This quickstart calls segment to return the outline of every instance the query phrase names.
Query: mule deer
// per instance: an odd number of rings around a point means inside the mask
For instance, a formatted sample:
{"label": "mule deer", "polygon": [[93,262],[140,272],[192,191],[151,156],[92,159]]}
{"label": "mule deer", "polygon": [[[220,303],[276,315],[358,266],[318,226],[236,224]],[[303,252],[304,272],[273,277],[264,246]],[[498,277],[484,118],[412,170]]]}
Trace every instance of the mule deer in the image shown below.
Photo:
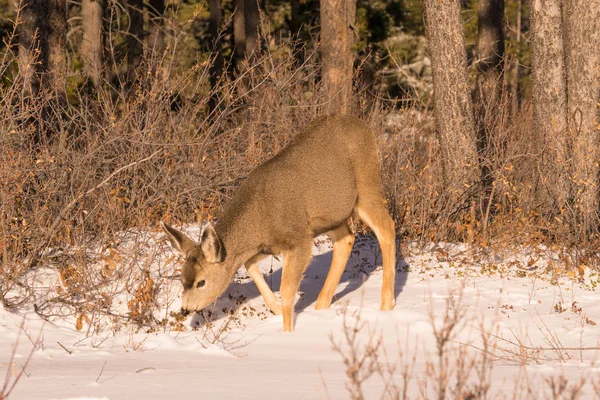
{"label": "mule deer", "polygon": [[[269,308],[276,314],[283,314],[283,331],[292,331],[295,296],[304,272],[309,264],[313,237],[325,233],[333,241],[333,256],[330,269],[316,303],[316,309],[328,309],[352,249],[355,238],[348,225],[353,212],[374,231],[382,250],[383,262],[383,283],[381,293],[381,310],[391,310],[394,304],[395,256],[395,229],[381,193],[377,150],[374,136],[365,123],[355,117],[339,115],[319,118],[294,138],[281,152],[252,171],[226,206],[215,226],[208,224],[204,230],[199,244],[181,232],[162,222],[162,226],[173,247],[185,258],[181,278],[184,289],[182,311],[198,311],[206,307],[225,291],[239,267],[244,264]],[[284,260],[280,290],[281,304],[268,286],[257,264],[260,259],[273,254],[283,254]]]}

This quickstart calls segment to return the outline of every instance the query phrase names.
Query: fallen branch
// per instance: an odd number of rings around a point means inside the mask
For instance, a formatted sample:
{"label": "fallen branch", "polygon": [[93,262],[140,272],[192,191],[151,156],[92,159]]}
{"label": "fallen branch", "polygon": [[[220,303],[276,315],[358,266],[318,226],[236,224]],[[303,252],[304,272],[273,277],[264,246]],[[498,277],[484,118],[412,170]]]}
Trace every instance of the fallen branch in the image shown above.
{"label": "fallen branch", "polygon": [[63,345],[59,342],[57,340],[57,344],[59,344],[59,346],[63,348],[69,355],[72,355],[73,352],[70,350],[69,350]]}

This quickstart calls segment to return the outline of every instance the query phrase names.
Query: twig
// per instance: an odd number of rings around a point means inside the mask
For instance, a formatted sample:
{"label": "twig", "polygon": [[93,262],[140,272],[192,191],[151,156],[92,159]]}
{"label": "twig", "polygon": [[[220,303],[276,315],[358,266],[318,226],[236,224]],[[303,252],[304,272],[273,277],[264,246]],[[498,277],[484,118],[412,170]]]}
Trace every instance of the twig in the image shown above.
{"label": "twig", "polygon": [[[14,345],[12,351],[7,367],[7,371],[0,395],[0,399],[7,399],[12,391],[15,387],[19,381],[23,374],[26,374],[25,370],[29,363],[31,359],[33,354],[37,347],[37,345],[33,346],[27,358],[21,368],[21,371],[17,373],[15,378],[9,388],[10,373],[11,369],[10,368],[13,363],[18,345],[21,333],[24,329],[25,316],[23,317],[17,337]],[[36,341],[38,343],[41,336],[43,330],[41,328]]]}
{"label": "twig", "polygon": [[[206,349],[209,348],[196,337],[195,338],[200,345],[201,345],[203,349]],[[206,333],[205,331],[205,335],[206,337]]]}
{"label": "twig", "polygon": [[107,362],[106,360],[103,365],[99,374],[96,379],[96,383],[99,383],[99,380],[104,370],[105,366]]}
{"label": "twig", "polygon": [[318,369],[322,384],[325,392],[325,396],[327,400],[331,399],[331,395],[330,395],[326,381],[322,372],[321,368],[319,367]]}
{"label": "twig", "polygon": [[140,369],[136,371],[136,373],[140,373],[148,370],[156,370],[156,368],[152,367],[146,367],[141,369]]}
{"label": "twig", "polygon": [[[545,351],[555,351],[558,349],[554,347],[528,346],[520,342],[518,343],[514,341],[498,335],[490,333],[491,336],[499,340],[524,350],[540,352]],[[590,347],[560,347],[560,350],[571,351],[596,351],[600,350],[600,346],[592,346]],[[501,351],[523,358],[521,357],[523,356],[511,350],[503,348],[500,348]],[[467,343],[457,342],[457,343],[465,345],[481,351],[485,351],[484,350],[473,345]],[[487,353],[492,355],[499,359],[506,359],[505,357],[501,357],[488,351]]]}
{"label": "twig", "polygon": [[[577,351],[585,351],[600,350],[600,347],[560,347],[560,350]],[[557,349],[553,347],[532,347],[524,345],[518,345],[521,347],[528,350],[554,351]],[[505,340],[510,344],[516,345],[515,343],[509,340]]]}
{"label": "twig", "polygon": [[69,350],[63,345],[59,342],[57,340],[57,343],[70,355],[74,352],[70,350]]}
{"label": "twig", "polygon": [[[527,350],[533,350],[552,351],[556,349],[553,347],[528,346],[522,344],[518,344],[513,341],[497,335],[491,334],[495,337],[510,344],[518,346],[523,348]],[[561,349],[575,351],[584,350],[582,351],[600,350],[600,347],[561,347]]]}

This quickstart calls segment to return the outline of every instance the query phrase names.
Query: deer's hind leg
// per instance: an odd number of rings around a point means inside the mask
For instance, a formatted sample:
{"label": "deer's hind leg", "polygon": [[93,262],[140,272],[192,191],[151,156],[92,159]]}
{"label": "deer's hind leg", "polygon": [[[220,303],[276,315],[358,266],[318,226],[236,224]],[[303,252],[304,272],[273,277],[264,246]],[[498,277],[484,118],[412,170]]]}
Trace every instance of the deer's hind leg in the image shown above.
{"label": "deer's hind leg", "polygon": [[284,261],[280,293],[282,301],[283,321],[283,331],[293,332],[293,314],[296,294],[301,280],[305,271],[309,264],[312,255],[311,251],[312,245],[312,239],[307,237],[307,240],[291,250],[284,252]]}
{"label": "deer's hind leg", "polygon": [[374,232],[377,238],[382,252],[383,264],[383,279],[381,295],[381,310],[388,311],[392,309],[394,305],[394,289],[396,258],[395,228],[394,223],[387,210],[383,199],[380,194],[373,191],[366,196],[359,194],[359,198],[355,210],[361,220],[369,226]]}
{"label": "deer's hind leg", "polygon": [[266,282],[258,266],[257,262],[266,257],[266,255],[258,254],[247,261],[245,264],[248,273],[255,283],[266,304],[275,315],[280,315],[282,312],[282,306],[279,301]]}
{"label": "deer's hind leg", "polygon": [[354,235],[351,231],[347,221],[335,229],[327,233],[333,243],[333,253],[331,265],[323,287],[316,302],[315,309],[326,309],[330,307],[332,299],[338,284],[343,273],[352,250],[355,239]]}

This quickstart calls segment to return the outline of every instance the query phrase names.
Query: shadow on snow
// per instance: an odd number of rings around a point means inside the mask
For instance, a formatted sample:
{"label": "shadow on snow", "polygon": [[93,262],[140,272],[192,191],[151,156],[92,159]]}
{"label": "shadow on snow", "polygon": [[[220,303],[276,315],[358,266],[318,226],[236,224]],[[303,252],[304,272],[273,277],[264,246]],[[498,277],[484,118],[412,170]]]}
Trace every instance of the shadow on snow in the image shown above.
{"label": "shadow on snow", "polygon": [[[372,235],[357,235],[352,252],[338,286],[346,284],[343,290],[335,294],[332,300],[332,306],[349,294],[359,289],[371,276],[375,270],[381,270],[381,251],[376,238]],[[300,297],[297,301],[295,307],[295,317],[307,308],[315,303],[327,275],[334,251],[331,249],[325,253],[313,256],[299,288]],[[259,292],[253,281],[248,277],[236,278],[220,298],[209,308],[213,314],[213,320],[223,315],[223,309],[235,312],[249,300],[261,297]],[[396,276],[394,288],[394,296],[396,300],[407,282],[408,265],[400,253],[400,247],[397,241],[396,250]],[[265,275],[265,279],[273,291],[277,293],[280,287],[282,267]],[[202,327],[205,323],[204,317],[200,313],[196,313],[191,320],[191,326],[197,328]],[[241,295],[245,298],[241,303],[235,301]],[[318,240],[321,245],[329,242],[325,240]],[[242,282],[238,282],[241,278]]]}

